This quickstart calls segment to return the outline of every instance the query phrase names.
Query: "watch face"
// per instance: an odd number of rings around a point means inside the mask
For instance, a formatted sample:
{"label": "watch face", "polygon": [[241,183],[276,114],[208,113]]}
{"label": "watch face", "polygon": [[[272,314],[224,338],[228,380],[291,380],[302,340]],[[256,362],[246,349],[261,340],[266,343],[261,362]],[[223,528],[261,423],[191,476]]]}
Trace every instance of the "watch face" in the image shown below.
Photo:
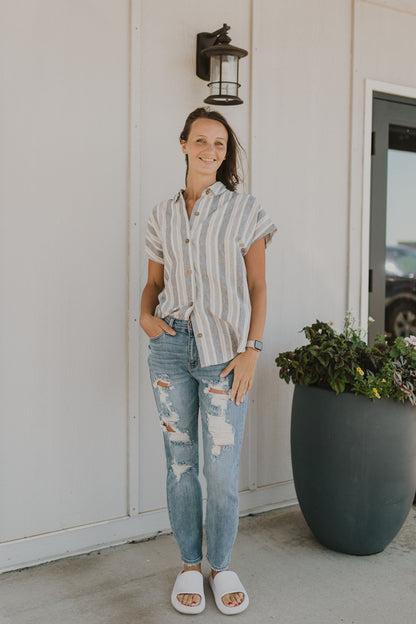
{"label": "watch face", "polygon": [[261,351],[263,347],[263,343],[261,341],[255,340],[254,343],[254,348],[260,351]]}

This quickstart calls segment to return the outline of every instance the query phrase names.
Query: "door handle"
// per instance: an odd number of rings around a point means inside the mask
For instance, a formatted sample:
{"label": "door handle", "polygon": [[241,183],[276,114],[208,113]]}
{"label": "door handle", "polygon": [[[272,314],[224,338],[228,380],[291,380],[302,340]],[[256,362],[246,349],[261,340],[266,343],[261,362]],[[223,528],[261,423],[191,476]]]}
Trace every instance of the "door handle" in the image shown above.
{"label": "door handle", "polygon": [[370,267],[369,272],[368,288],[369,293],[372,293],[373,291],[373,268],[372,270]]}

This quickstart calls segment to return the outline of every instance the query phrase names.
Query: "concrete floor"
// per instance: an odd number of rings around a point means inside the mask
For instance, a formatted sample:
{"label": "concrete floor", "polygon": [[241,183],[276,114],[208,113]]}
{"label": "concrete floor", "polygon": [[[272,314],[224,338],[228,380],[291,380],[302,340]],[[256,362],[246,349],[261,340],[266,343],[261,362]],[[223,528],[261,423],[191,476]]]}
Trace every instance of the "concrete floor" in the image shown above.
{"label": "concrete floor", "polygon": [[[236,616],[236,621],[250,623],[277,622],[284,624],[412,624],[416,621],[416,506],[412,509],[399,535],[382,554],[365,557],[343,555],[326,549],[315,540],[305,523],[297,506],[241,519],[239,534],[233,553],[232,568],[238,572],[250,596],[250,605],[247,611]],[[0,575],[0,624],[159,624],[192,621],[191,617],[177,613],[170,604],[171,587],[180,567],[176,543],[171,535],[164,535],[149,541],[124,545]],[[214,624],[230,620],[218,612],[208,587],[206,587],[207,605],[204,613],[193,617],[199,622]]]}

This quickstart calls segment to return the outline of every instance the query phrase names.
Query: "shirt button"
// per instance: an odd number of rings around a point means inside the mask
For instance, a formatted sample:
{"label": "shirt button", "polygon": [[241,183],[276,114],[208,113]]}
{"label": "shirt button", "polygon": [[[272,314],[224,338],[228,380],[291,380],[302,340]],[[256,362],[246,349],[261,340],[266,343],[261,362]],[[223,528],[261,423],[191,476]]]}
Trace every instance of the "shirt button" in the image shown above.
{"label": "shirt button", "polygon": [[192,270],[189,270],[187,271],[188,275],[192,274]]}
{"label": "shirt button", "polygon": [[200,212],[195,212],[194,214],[195,216],[199,216],[200,214]]}
{"label": "shirt button", "polygon": [[193,306],[193,302],[192,300],[189,304],[189,306]]}
{"label": "shirt button", "polygon": [[187,238],[185,241],[185,243],[189,243],[191,241]]}
{"label": "shirt button", "polygon": [[206,195],[210,195],[214,192],[210,189],[207,189],[206,194]]}
{"label": "shirt button", "polygon": [[198,333],[198,337],[201,338],[203,334],[202,333]]}

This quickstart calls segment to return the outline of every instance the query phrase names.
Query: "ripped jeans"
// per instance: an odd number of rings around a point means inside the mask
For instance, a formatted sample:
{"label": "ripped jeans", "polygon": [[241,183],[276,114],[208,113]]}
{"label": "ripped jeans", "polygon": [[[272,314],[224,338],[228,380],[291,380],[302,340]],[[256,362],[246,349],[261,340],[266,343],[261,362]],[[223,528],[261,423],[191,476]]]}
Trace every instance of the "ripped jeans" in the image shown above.
{"label": "ripped jeans", "polygon": [[238,485],[240,454],[247,407],[247,394],[239,406],[229,398],[234,372],[222,379],[219,375],[229,362],[201,368],[191,323],[168,317],[164,319],[176,332],[175,337],[164,333],[150,339],[149,371],[164,437],[167,468],[167,498],[170,522],[175,537],[179,546],[183,563],[189,566],[200,564],[202,557],[203,514],[201,488],[199,478],[198,413],[201,417],[204,460],[204,473],[207,483],[207,504],[205,524],[208,562],[215,571],[222,571],[228,567],[238,527],[239,508]]}

